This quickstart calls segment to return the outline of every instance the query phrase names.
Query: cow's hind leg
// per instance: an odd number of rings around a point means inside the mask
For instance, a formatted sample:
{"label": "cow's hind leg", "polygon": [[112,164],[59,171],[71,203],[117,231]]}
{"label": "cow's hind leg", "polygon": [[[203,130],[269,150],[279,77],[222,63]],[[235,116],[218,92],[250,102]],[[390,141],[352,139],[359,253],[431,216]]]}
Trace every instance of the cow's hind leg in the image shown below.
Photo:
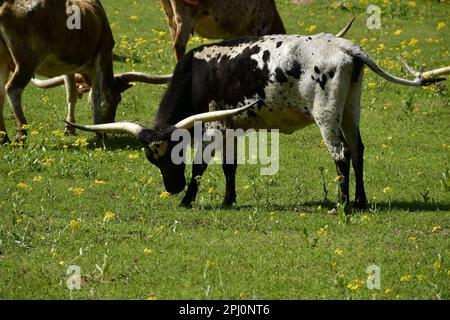
{"label": "cow's hind leg", "polygon": [[342,125],[346,141],[347,141],[351,151],[353,167],[355,175],[356,183],[355,208],[362,210],[366,209],[367,201],[364,184],[364,147],[360,133],[360,105],[362,81],[363,74],[361,70],[359,79],[352,83],[352,84],[344,112]]}
{"label": "cow's hind leg", "polygon": [[174,12],[174,23],[176,26],[173,45],[178,61],[184,56],[189,38],[193,30],[194,26],[194,22],[192,14],[192,9],[187,5],[175,0],[171,0],[172,8]]}
{"label": "cow's hind leg", "polygon": [[347,98],[349,88],[347,85],[347,81],[346,73],[343,72],[334,78],[341,81],[330,81],[325,88],[317,89],[314,105],[313,115],[316,123],[320,129],[323,138],[334,160],[340,180],[340,202],[348,208],[350,203],[349,190],[349,181],[351,158],[351,152],[343,133],[341,126],[344,106]]}
{"label": "cow's hind leg", "polygon": [[339,178],[340,186],[339,199],[340,203],[346,206],[350,205],[349,186],[350,171],[351,153],[350,149],[347,143],[341,130],[340,129],[335,132],[334,130],[329,130],[325,128],[321,128],[322,135],[329,150],[334,160],[336,167],[337,173]]}

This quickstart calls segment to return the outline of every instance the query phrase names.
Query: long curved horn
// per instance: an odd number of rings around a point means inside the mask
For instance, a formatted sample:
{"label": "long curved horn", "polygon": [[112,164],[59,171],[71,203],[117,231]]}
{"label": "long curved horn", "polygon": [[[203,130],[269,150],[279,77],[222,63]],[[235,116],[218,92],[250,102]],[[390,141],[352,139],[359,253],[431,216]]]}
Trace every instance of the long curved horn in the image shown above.
{"label": "long curved horn", "polygon": [[170,82],[172,78],[172,75],[165,75],[157,76],[139,72],[126,72],[128,73],[124,73],[116,75],[115,77],[123,80],[126,82],[139,82],[153,84],[166,84]]}
{"label": "long curved horn", "polygon": [[64,85],[64,76],[61,76],[57,77],[45,80],[41,80],[36,78],[32,79],[31,81],[33,85],[39,88],[45,89],[54,88],[59,86]]}
{"label": "long curved horn", "polygon": [[107,124],[93,125],[81,125],[72,123],[64,120],[66,124],[80,130],[98,133],[126,133],[134,135],[137,138],[139,134],[144,128],[137,124],[129,122],[120,122]]}
{"label": "long curved horn", "polygon": [[343,37],[346,35],[352,26],[356,18],[357,17],[353,17],[352,19],[343,30],[336,35],[336,37],[342,38]]}
{"label": "long curved horn", "polygon": [[403,58],[399,56],[400,61],[402,62],[406,70],[410,73],[417,78],[426,79],[431,79],[439,77],[450,74],[450,66],[437,69],[425,72],[419,72],[415,70],[410,66],[407,63]]}
{"label": "long curved horn", "polygon": [[255,105],[261,102],[261,99],[256,101],[250,104],[240,108],[230,110],[211,112],[204,113],[195,115],[187,118],[179,122],[179,123],[174,126],[179,129],[189,129],[193,128],[196,122],[206,122],[217,121],[232,117],[240,114],[246,111]]}
{"label": "long curved horn", "polygon": [[[48,89],[53,88],[64,85],[65,83],[65,79],[64,81],[65,76],[59,76],[57,77],[56,77],[44,80],[33,78],[31,81],[32,84],[37,87],[43,89]],[[86,85],[87,86],[86,82],[82,76],[78,74],[75,74],[75,80],[77,84],[81,84],[82,86]]]}

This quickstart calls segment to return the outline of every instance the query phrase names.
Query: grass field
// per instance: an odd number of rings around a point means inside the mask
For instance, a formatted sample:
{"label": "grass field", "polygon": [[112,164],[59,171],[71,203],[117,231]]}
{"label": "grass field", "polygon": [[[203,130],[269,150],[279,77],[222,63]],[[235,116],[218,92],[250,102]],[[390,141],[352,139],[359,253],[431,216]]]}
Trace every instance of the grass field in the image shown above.
{"label": "grass field", "polygon": [[[260,177],[258,166],[240,166],[237,179],[238,203],[232,210],[220,210],[225,182],[220,166],[211,166],[205,174],[197,201],[192,210],[179,209],[180,196],[162,197],[164,189],[159,171],[148,163],[138,143],[124,136],[110,136],[104,143],[86,132],[74,137],[64,137],[62,119],[67,115],[64,88],[45,91],[28,87],[24,95],[24,108],[31,127],[26,147],[0,146],[0,299],[363,299],[450,299],[450,110],[448,80],[439,86],[421,89],[390,85],[367,70],[363,93],[362,134],[366,147],[365,179],[371,209],[348,218],[331,213],[337,202],[334,165],[316,127],[312,126],[289,136],[281,136],[280,174],[272,177]],[[430,69],[449,65],[450,25],[450,1],[369,1],[382,7],[382,29],[370,31],[366,26],[368,1],[317,1],[301,6],[283,0],[277,2],[288,33],[338,32],[353,15],[358,20],[347,37],[362,45],[382,66],[394,74],[406,76],[396,58],[400,52],[416,67]],[[159,74],[172,72],[175,62],[164,15],[157,1],[103,0],[117,41],[115,72],[134,69]],[[165,86],[138,85],[126,93],[118,111],[117,120],[134,120],[151,125]],[[67,269],[71,264],[81,268],[82,290],[69,291],[66,286]],[[365,285],[369,265],[381,267],[381,290],[369,290]],[[77,106],[77,122],[92,123],[88,104],[85,97]],[[10,109],[6,109],[9,136],[14,136],[14,118]],[[198,46],[206,40],[194,37],[189,46]]]}

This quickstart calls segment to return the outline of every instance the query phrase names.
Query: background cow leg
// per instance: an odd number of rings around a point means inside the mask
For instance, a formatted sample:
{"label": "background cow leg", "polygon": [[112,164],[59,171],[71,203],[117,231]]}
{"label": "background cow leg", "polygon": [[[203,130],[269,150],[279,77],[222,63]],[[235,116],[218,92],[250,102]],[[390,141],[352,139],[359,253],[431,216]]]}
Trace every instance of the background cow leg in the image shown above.
{"label": "background cow leg", "polygon": [[[65,75],[64,79],[66,88],[67,101],[68,107],[67,121],[71,123],[76,123],[75,118],[75,108],[77,100],[79,95],[75,78],[75,74]],[[65,129],[65,135],[75,135],[76,133],[75,128],[66,124]]]}
{"label": "background cow leg", "polygon": [[176,30],[173,44],[176,55],[179,62],[184,55],[187,48],[186,47],[195,24],[191,8],[184,4],[182,4],[175,0],[171,0],[172,8],[174,12],[174,23],[176,26]]}
{"label": "background cow leg", "polygon": [[11,142],[10,141],[8,137],[4,120],[4,114],[5,92],[5,87],[9,77],[10,72],[8,64],[6,58],[4,58],[4,60],[0,62],[0,144],[3,144]]}
{"label": "background cow leg", "polygon": [[16,118],[17,123],[16,127],[17,129],[16,142],[22,143],[26,137],[26,129],[23,127],[28,123],[24,115],[22,107],[22,94],[26,86],[31,80],[33,76],[34,68],[28,68],[25,66],[21,68],[17,67],[12,77],[6,86],[7,95],[10,103],[13,108]]}
{"label": "background cow leg", "polygon": [[101,109],[102,89],[103,79],[103,75],[100,64],[100,54],[96,58],[93,72],[92,77],[92,82],[89,100],[92,111],[92,115],[94,120],[94,124],[102,124]]}

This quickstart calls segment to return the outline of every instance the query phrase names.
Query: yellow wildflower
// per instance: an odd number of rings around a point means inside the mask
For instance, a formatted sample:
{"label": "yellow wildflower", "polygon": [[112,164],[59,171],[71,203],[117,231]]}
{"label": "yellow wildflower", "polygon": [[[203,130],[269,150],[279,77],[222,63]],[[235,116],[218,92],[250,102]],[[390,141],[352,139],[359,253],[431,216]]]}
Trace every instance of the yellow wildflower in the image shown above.
{"label": "yellow wildflower", "polygon": [[439,233],[443,231],[443,228],[440,226],[436,226],[432,228],[432,233]]}
{"label": "yellow wildflower", "polygon": [[153,250],[148,248],[145,248],[144,250],[144,254],[149,254],[153,253]]}
{"label": "yellow wildflower", "polygon": [[363,280],[355,279],[357,280],[352,280],[347,286],[347,288],[354,291],[359,289],[363,287],[365,283]]}
{"label": "yellow wildflower", "polygon": [[78,196],[82,195],[85,191],[84,188],[78,187],[72,187],[74,188],[69,188],[69,191],[73,193],[74,195]]}
{"label": "yellow wildflower", "polygon": [[434,262],[434,266],[436,270],[440,270],[442,267],[442,261],[440,260],[438,260]]}
{"label": "yellow wildflower", "polygon": [[411,275],[405,275],[401,277],[400,280],[402,282],[408,282],[412,280],[413,278],[413,276]]}
{"label": "yellow wildflower", "polygon": [[439,22],[437,28],[438,31],[444,29],[446,27],[446,23],[444,22]]}
{"label": "yellow wildflower", "polygon": [[106,212],[104,217],[104,221],[111,221],[115,219],[116,218],[116,214],[111,211],[107,211],[109,212]]}
{"label": "yellow wildflower", "polygon": [[166,199],[170,197],[172,195],[168,192],[163,192],[160,194],[160,198],[162,199]]}
{"label": "yellow wildflower", "polygon": [[385,291],[385,294],[389,295],[392,294],[393,290],[391,288],[387,288]]}
{"label": "yellow wildflower", "polygon": [[414,38],[412,38],[409,43],[410,48],[411,47],[414,47],[418,42],[418,40]]}
{"label": "yellow wildflower", "polygon": [[336,248],[335,253],[337,256],[342,256],[343,255],[343,251],[341,249],[337,249]]}
{"label": "yellow wildflower", "polygon": [[152,294],[146,298],[146,300],[153,301],[158,300],[157,296],[153,294]]}
{"label": "yellow wildflower", "polygon": [[402,34],[402,30],[400,29],[397,30],[393,33],[397,36],[400,36]]}
{"label": "yellow wildflower", "polygon": [[27,190],[31,191],[32,189],[32,187],[25,183],[18,183],[16,187],[19,189],[26,190]]}
{"label": "yellow wildflower", "polygon": [[316,25],[312,25],[307,28],[306,27],[306,31],[309,33],[312,33],[316,31],[317,27]]}
{"label": "yellow wildflower", "polygon": [[207,268],[212,268],[216,266],[217,264],[218,263],[214,260],[207,260]]}
{"label": "yellow wildflower", "polygon": [[383,189],[383,193],[387,194],[392,192],[394,190],[390,187],[387,187]]}
{"label": "yellow wildflower", "polygon": [[33,179],[34,182],[41,182],[45,179],[41,176],[35,176]]}
{"label": "yellow wildflower", "polygon": [[88,143],[86,138],[82,138],[84,139],[78,139],[71,145],[74,147],[78,147],[83,148],[88,146],[90,144]]}
{"label": "yellow wildflower", "polygon": [[416,276],[416,277],[418,281],[422,282],[426,280],[426,276],[424,275],[420,275],[422,274]]}
{"label": "yellow wildflower", "polygon": [[70,228],[75,231],[75,230],[79,230],[80,228],[80,222],[76,220],[72,220],[70,223]]}

